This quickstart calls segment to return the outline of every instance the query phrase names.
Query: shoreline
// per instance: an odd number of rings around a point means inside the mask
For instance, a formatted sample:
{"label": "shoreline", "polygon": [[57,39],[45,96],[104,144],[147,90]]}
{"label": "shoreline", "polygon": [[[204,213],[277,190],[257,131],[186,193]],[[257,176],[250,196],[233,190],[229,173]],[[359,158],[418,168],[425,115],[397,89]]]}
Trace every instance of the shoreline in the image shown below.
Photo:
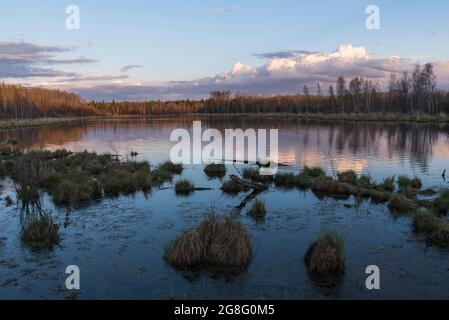
{"label": "shoreline", "polygon": [[266,119],[293,120],[331,121],[358,122],[398,122],[421,123],[449,123],[449,116],[445,115],[436,116],[420,115],[408,115],[388,113],[355,114],[345,113],[319,114],[311,113],[307,114],[287,113],[242,113],[220,114],[190,113],[184,114],[162,114],[141,116],[141,115],[103,116],[73,117],[59,117],[24,119],[10,119],[0,120],[0,130],[8,129],[34,127],[56,125],[81,121],[104,120],[129,119],[134,119],[138,118],[145,119],[154,119],[191,117],[210,118],[228,118],[251,119],[258,119],[262,118]]}

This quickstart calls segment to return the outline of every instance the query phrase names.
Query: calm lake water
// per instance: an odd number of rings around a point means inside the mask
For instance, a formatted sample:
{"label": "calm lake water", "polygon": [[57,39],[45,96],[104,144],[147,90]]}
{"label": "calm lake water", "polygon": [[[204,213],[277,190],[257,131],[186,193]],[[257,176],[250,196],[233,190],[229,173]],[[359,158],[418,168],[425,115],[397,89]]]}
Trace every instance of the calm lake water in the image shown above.
{"label": "calm lake water", "polygon": [[[219,189],[223,181],[207,179],[201,165],[188,165],[180,178],[191,178],[197,187],[207,187],[213,190],[195,192],[191,197],[176,197],[174,189],[156,190],[146,198],[141,192],[129,197],[106,199],[77,209],[57,208],[46,197],[44,205],[61,224],[62,242],[51,250],[30,250],[20,242],[20,211],[14,205],[7,207],[3,199],[8,195],[15,197],[13,185],[9,180],[3,181],[0,209],[0,299],[64,299],[68,298],[91,299],[161,299],[176,298],[199,299],[376,299],[449,298],[449,251],[428,246],[411,232],[411,217],[393,217],[385,206],[365,201],[357,204],[354,198],[344,201],[329,199],[319,200],[312,192],[269,190],[260,196],[266,202],[268,213],[264,221],[256,222],[243,211],[240,217],[251,233],[254,250],[253,261],[245,273],[229,276],[216,276],[205,271],[195,276],[179,272],[170,267],[163,259],[164,246],[185,228],[196,225],[212,205],[219,213],[227,213],[240,203],[244,195],[233,197],[224,195]],[[449,127],[444,125],[415,124],[306,122],[270,119],[214,119],[202,119],[203,129],[252,128],[279,129],[279,161],[290,164],[293,169],[308,165],[331,169],[326,154],[332,155],[337,170],[349,170],[369,174],[378,181],[387,176],[403,174],[420,177],[426,187],[437,188],[447,186],[441,179],[442,170],[449,169]],[[90,151],[129,154],[132,150],[139,153],[138,160],[148,160],[154,165],[169,159],[169,152],[174,143],[169,141],[170,133],[177,128],[191,128],[194,117],[171,119],[128,119],[82,122],[49,127],[16,129],[0,131],[0,141],[14,139],[31,147],[42,147],[52,150],[64,148],[74,151]],[[346,272],[339,287],[331,289],[320,288],[309,278],[303,260],[306,249],[322,229],[335,229],[345,235]],[[81,269],[81,291],[74,294],[65,289],[65,267],[76,264]],[[365,287],[367,265],[378,265],[381,271],[381,291],[368,291]],[[232,164],[227,174],[236,172]]]}

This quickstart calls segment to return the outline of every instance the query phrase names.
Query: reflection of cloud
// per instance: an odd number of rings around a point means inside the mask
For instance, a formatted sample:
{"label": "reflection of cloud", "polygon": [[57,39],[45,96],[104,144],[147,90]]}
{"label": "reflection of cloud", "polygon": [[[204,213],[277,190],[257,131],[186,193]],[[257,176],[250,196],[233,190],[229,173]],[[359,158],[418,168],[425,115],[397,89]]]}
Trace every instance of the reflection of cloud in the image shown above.
{"label": "reflection of cloud", "polygon": [[[262,66],[252,66],[236,62],[230,71],[221,73],[214,76],[190,81],[175,81],[153,85],[141,85],[135,86],[128,84],[115,84],[76,88],[76,92],[89,99],[109,99],[130,100],[200,98],[207,97],[212,90],[230,90],[234,92],[243,92],[259,94],[296,94],[305,83],[315,84],[318,80],[325,86],[335,82],[338,76],[343,76],[347,78],[359,76],[385,84],[390,73],[401,73],[406,70],[411,71],[415,65],[415,61],[398,57],[377,58],[372,55],[363,47],[357,47],[347,44],[330,53],[318,53],[301,51],[293,52],[264,53],[268,60]],[[436,61],[435,68],[440,87],[449,87],[449,61]]]}

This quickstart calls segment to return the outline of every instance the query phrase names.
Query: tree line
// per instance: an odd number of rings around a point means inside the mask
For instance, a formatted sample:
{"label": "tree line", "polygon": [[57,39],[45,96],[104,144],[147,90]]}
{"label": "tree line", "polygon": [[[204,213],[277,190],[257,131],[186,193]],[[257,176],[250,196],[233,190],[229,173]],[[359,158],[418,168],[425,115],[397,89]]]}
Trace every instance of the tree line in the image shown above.
{"label": "tree line", "polygon": [[324,89],[322,83],[317,82],[315,88],[310,88],[306,83],[296,95],[273,96],[269,97],[238,93],[232,95],[230,91],[212,91],[209,99],[195,100],[163,101],[159,100],[141,102],[117,101],[108,102],[100,101],[85,102],[77,95],[57,90],[37,88],[27,88],[15,85],[0,84],[0,117],[7,118],[28,118],[32,117],[106,115],[112,116],[123,115],[143,115],[201,113],[211,114],[244,113],[347,113],[359,114],[380,113],[398,113],[410,115],[415,115],[419,114],[437,116],[441,113],[449,114],[449,91],[438,90],[433,65],[429,63],[423,66],[417,65],[411,73],[405,72],[399,77],[393,74],[389,77],[388,90],[382,91],[378,81],[356,77],[348,80],[343,77],[338,77],[337,82]]}

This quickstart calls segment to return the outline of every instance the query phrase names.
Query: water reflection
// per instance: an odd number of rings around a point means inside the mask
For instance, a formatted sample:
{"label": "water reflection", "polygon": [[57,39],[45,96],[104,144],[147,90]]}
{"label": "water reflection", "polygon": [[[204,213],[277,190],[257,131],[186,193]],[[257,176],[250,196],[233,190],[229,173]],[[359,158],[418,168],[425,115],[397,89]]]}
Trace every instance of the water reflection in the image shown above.
{"label": "water reflection", "polygon": [[128,154],[132,151],[138,152],[142,158],[156,162],[168,160],[170,149],[175,144],[169,141],[170,134],[174,129],[181,128],[191,129],[193,120],[202,120],[202,129],[216,128],[224,135],[224,130],[230,128],[279,129],[279,162],[288,163],[298,167],[305,165],[319,165],[329,169],[329,162],[325,154],[331,154],[337,170],[353,170],[359,173],[368,172],[374,175],[382,175],[400,170],[408,173],[435,176],[443,171],[445,159],[449,157],[448,139],[449,125],[435,124],[386,123],[349,122],[321,122],[273,119],[217,118],[202,119],[193,117],[174,118],[144,119],[140,118],[99,120],[46,127],[13,129],[0,132],[0,141],[15,139],[22,143],[54,149],[65,148],[76,151],[86,150],[100,152],[112,152],[117,151],[121,154]]}

